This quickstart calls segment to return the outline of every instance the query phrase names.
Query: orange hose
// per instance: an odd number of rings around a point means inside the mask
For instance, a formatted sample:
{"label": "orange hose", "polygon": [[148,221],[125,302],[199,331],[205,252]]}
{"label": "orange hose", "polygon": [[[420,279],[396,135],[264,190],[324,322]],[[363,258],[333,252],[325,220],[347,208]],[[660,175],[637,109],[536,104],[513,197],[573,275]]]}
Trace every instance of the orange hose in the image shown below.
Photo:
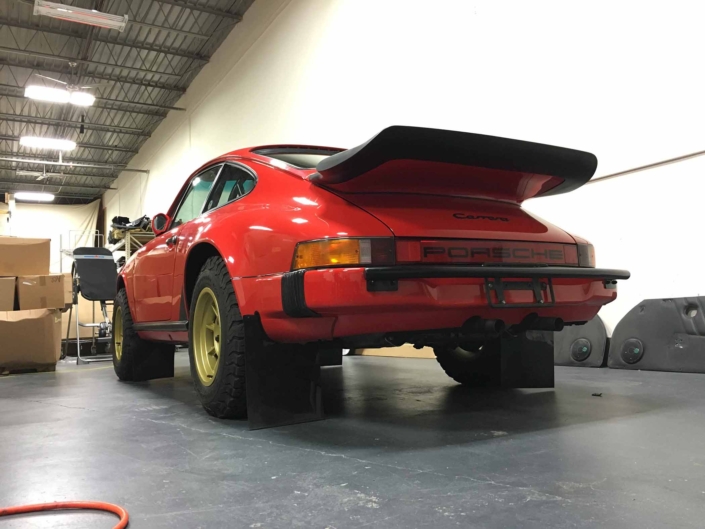
{"label": "orange hose", "polygon": [[121,519],[113,529],[123,529],[127,527],[129,520],[128,513],[121,507],[113,504],[101,502],[79,501],[67,501],[65,502],[60,502],[37,504],[4,508],[0,508],[0,517],[5,516],[54,510],[77,509],[84,509],[106,511],[116,515]]}

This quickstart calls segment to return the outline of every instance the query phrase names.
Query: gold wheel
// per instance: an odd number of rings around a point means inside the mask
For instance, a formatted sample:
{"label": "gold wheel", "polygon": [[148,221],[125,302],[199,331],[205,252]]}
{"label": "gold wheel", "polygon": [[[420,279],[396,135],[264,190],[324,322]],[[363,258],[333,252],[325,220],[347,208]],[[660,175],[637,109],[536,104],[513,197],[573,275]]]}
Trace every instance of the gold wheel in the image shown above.
{"label": "gold wheel", "polygon": [[122,309],[120,306],[116,306],[114,314],[114,321],[113,326],[114,342],[116,359],[119,361],[121,360],[123,348],[123,318]]}
{"label": "gold wheel", "polygon": [[206,287],[200,293],[195,306],[193,322],[193,350],[196,366],[196,370],[201,383],[205,386],[210,386],[214,381],[218,367],[221,351],[221,327],[219,309],[215,294],[210,288]]}

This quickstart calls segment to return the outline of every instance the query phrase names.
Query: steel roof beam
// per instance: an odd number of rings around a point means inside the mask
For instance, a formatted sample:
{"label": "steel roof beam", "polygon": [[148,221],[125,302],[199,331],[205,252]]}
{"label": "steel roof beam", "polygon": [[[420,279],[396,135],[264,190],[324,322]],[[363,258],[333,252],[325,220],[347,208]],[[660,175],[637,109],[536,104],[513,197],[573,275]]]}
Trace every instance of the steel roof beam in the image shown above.
{"label": "steel roof beam", "polygon": [[[106,179],[113,180],[117,179],[117,175],[98,175],[92,174],[70,173],[64,173],[48,172],[47,174],[50,176],[62,177],[77,178]],[[27,170],[19,169],[11,167],[4,167],[0,166],[0,172],[10,172],[15,173],[18,171],[32,172],[39,176],[43,174],[43,171],[39,170]],[[1,163],[13,163],[11,162],[0,162]]]}
{"label": "steel roof beam", "polygon": [[46,158],[17,152],[0,152],[0,161],[5,162],[57,166],[62,166],[80,168],[96,168],[123,171],[126,164],[122,163],[99,162],[89,159],[74,158],[69,160],[64,159],[62,162],[47,160]]}
{"label": "steel roof beam", "polygon": [[[184,30],[151,24],[130,19],[128,20],[128,24],[140,26],[158,30],[162,30],[166,31],[185,35],[206,40],[210,38],[213,35],[205,35]],[[15,1],[29,5],[33,6],[34,2],[31,0],[15,0]]]}
{"label": "steel roof beam", "polygon": [[6,121],[33,124],[42,125],[59,125],[79,129],[83,126],[86,130],[93,130],[105,132],[112,132],[122,134],[145,137],[151,137],[149,134],[140,129],[99,124],[89,123],[83,123],[53,118],[48,118],[0,113],[0,121],[4,120]]}
{"label": "steel roof beam", "polygon": [[[185,108],[161,106],[162,105],[153,105],[149,103],[140,103],[129,101],[122,101],[118,99],[109,99],[102,97],[96,97],[95,101],[102,104],[92,105],[96,108],[103,108],[106,110],[115,110],[119,112],[126,112],[129,114],[140,114],[144,116],[153,116],[156,118],[165,118],[166,114],[158,112],[168,112],[171,110],[177,110],[181,112],[186,112]],[[149,112],[145,110],[136,110],[133,108],[116,108],[120,105],[126,105],[143,106],[149,108],[154,108],[156,112]]]}
{"label": "steel roof beam", "polygon": [[80,159],[76,158],[69,160],[57,161],[47,160],[40,157],[14,152],[0,152],[0,161],[15,163],[19,163],[56,166],[63,166],[77,168],[94,168],[114,170],[121,172],[131,172],[149,174],[151,170],[132,168],[128,168],[126,163],[100,162],[96,162],[90,159]]}
{"label": "steel roof beam", "polygon": [[92,144],[84,143],[77,143],[77,148],[81,148],[99,150],[103,150],[113,152],[136,154],[138,153],[138,150],[128,148],[111,146],[109,145]]}
{"label": "steel roof beam", "polygon": [[[128,84],[145,87],[162,89],[180,93],[185,93],[185,88],[168,85],[161,83],[137,80],[133,80],[121,77],[114,77],[93,73],[88,73],[83,76],[91,79],[109,81]],[[8,61],[0,60],[0,66],[7,66],[54,73],[69,75],[71,72],[64,69],[28,64],[18,64]]]}
{"label": "steel roof beam", "polygon": [[[137,150],[127,148],[110,146],[110,145],[89,144],[85,143],[77,143],[77,148],[86,148],[91,149],[106,150],[116,152],[121,152],[126,153],[137,154]],[[0,141],[20,141],[20,136],[12,136],[0,135]]]}
{"label": "steel roof beam", "polygon": [[[128,101],[124,101],[99,98],[96,98],[96,102],[101,102],[104,104],[94,104],[92,108],[96,108],[126,113],[143,115],[163,119],[167,116],[163,113],[158,113],[158,111],[137,110],[132,108],[116,108],[120,104],[130,105],[134,104]],[[25,99],[30,100],[32,99],[23,95],[7,93],[0,90],[0,97],[9,97],[19,99]],[[45,102],[37,100],[32,100],[40,103],[54,104],[50,102]],[[187,109],[173,108],[170,110],[179,110],[184,111]],[[150,106],[149,104],[145,104],[146,106]]]}
{"label": "steel roof beam", "polygon": [[204,6],[191,4],[182,1],[174,0],[154,0],[160,3],[179,7],[214,15],[221,17],[234,19],[238,22],[242,20],[242,16],[238,14],[210,8]]}
{"label": "steel roof beam", "polygon": [[[149,108],[166,111],[172,110],[179,111],[186,111],[185,108],[154,104],[115,99],[96,97],[96,102],[102,103],[121,105],[128,105],[143,106]],[[165,117],[165,115],[153,112],[147,112],[139,110],[129,110],[100,105],[93,105],[97,108],[102,108],[124,112],[160,117]],[[0,96],[29,99],[23,95],[25,88],[17,86],[0,83],[0,88],[22,91],[22,94],[10,94],[0,92]]]}
{"label": "steel roof beam", "polygon": [[103,186],[72,184],[60,184],[48,183],[43,181],[5,180],[0,180],[0,185],[18,185],[22,186],[26,185],[30,185],[46,187],[54,187],[63,188],[80,189],[103,190],[116,190],[117,188]]}
{"label": "steel roof beam", "polygon": [[211,38],[213,34],[207,35],[193,32],[154,24],[132,20],[128,20],[128,25],[138,26],[159,31],[163,31],[182,35],[203,40],[207,40]]}
{"label": "steel roof beam", "polygon": [[157,71],[133,67],[82,59],[43,53],[34,51],[22,50],[0,46],[0,52],[18,55],[27,56],[50,60],[64,61],[68,63],[84,64],[88,66],[101,67],[120,69],[136,73],[157,75],[169,77],[176,79],[182,78],[180,74]]}
{"label": "steel roof beam", "polygon": [[[57,199],[68,198],[74,198],[78,200],[91,201],[96,199],[100,197],[103,193],[97,191],[89,192],[85,194],[68,193],[64,193],[60,192],[52,192]],[[20,192],[21,190],[14,189],[12,190],[5,188],[1,191],[12,193]],[[34,203],[31,201],[22,201],[25,202]],[[54,204],[58,202],[55,200]]]}
{"label": "steel roof beam", "polygon": [[[143,106],[149,108],[153,108],[156,110],[171,111],[169,110],[180,111],[186,111],[186,108],[176,107],[129,101],[95,97],[97,102],[119,105],[126,105]],[[117,109],[110,106],[95,105],[99,108],[102,108],[127,112],[162,117],[166,117],[162,114],[153,113],[136,110]]]}
{"label": "steel roof beam", "polygon": [[[116,41],[94,36],[92,41],[106,44],[117,45],[134,49],[144,51],[166,54],[203,62],[209,62],[209,57],[197,54],[161,48],[144,44]],[[84,38],[84,35],[49,27],[43,27],[12,20],[6,18],[0,17],[0,27],[2,25],[14,28],[23,29],[58,35],[80,39]]]}

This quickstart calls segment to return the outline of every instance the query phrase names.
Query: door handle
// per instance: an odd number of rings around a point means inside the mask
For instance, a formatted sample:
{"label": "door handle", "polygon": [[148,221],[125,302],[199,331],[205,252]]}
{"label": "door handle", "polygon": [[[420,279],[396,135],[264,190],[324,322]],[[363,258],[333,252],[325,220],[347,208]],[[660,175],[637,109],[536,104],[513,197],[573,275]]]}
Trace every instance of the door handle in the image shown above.
{"label": "door handle", "polygon": [[176,244],[178,240],[178,237],[175,235],[166,240],[166,244],[169,246],[172,246]]}

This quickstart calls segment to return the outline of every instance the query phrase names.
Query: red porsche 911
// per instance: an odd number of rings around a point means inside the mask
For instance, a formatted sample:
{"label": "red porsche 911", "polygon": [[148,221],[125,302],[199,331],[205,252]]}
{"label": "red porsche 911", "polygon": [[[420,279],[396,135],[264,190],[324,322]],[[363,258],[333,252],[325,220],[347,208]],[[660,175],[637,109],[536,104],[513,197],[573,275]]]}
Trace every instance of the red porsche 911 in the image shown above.
{"label": "red porsche 911", "polygon": [[[202,405],[216,417],[244,417],[247,412],[246,356],[265,342],[307,351],[396,346],[404,343],[432,347],[442,368],[456,381],[470,386],[499,384],[501,365],[498,361],[501,336],[535,331],[549,333],[593,319],[601,307],[617,298],[616,281],[630,277],[627,271],[596,268],[592,245],[532,215],[520,207],[525,199],[569,192],[588,182],[597,167],[596,156],[582,151],[489,136],[422,128],[396,126],[387,128],[367,142],[350,150],[298,145],[272,145],[233,151],[207,163],[189,177],[168,212],[152,218],[155,237],[128,261],[119,275],[113,322],[115,372],[121,380],[140,380],[173,370],[174,345],[188,343],[192,376]],[[249,331],[245,321],[256,322],[257,332]]]}

